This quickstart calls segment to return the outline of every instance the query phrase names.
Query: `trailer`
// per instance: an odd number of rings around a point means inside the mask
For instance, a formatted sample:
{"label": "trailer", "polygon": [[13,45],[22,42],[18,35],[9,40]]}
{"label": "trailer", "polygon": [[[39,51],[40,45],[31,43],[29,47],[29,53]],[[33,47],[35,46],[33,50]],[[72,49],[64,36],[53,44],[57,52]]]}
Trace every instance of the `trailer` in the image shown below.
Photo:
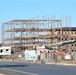
{"label": "trailer", "polygon": [[0,48],[0,56],[11,55],[11,46],[3,46],[1,47]]}

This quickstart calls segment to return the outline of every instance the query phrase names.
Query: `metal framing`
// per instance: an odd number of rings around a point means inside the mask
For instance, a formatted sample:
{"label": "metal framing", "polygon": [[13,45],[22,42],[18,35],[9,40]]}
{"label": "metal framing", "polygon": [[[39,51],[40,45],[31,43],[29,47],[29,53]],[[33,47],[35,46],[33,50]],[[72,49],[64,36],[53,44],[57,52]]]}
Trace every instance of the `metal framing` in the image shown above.
{"label": "metal framing", "polygon": [[[61,37],[58,35],[54,35],[53,33],[57,27],[60,28],[61,32],[62,32],[62,20],[60,19],[61,20],[55,19],[53,16],[50,20],[50,18],[45,19],[43,16],[43,19],[38,19],[40,18],[36,19],[24,20],[15,20],[9,21],[5,23],[2,24],[2,41],[3,45],[19,46],[31,46],[36,45],[34,46],[42,44],[43,45],[47,44],[46,40],[48,39],[58,37],[56,36]],[[50,31],[51,31],[52,35],[46,35],[46,32]]]}

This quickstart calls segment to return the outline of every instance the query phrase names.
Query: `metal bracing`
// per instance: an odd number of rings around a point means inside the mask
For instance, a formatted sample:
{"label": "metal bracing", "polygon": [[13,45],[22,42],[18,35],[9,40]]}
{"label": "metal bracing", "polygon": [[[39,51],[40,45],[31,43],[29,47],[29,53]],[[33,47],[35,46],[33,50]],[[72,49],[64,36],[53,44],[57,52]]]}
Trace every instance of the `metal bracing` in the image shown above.
{"label": "metal bracing", "polygon": [[[51,42],[51,41],[47,42],[48,39],[54,39],[57,37],[60,37],[61,35],[62,34],[58,35],[53,32],[57,31],[58,28],[61,28],[60,31],[62,31],[62,23],[61,19],[58,19],[60,20],[53,18],[55,17],[51,18],[44,18],[44,17],[41,19],[37,18],[39,19],[22,20],[15,20],[9,21],[5,23],[3,23],[2,28],[2,41],[3,45],[15,45],[15,47],[17,43],[17,46],[24,45],[24,46],[31,45],[36,45],[43,44],[41,45],[46,44],[50,44]],[[54,41],[52,40],[52,44]],[[51,34],[48,34],[49,33]]]}

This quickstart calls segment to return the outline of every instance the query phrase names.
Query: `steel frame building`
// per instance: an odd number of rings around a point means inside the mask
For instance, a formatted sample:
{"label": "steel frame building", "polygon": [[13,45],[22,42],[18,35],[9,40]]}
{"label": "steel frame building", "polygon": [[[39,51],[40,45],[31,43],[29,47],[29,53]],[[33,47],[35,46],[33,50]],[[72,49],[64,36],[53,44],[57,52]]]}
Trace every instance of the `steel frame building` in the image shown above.
{"label": "steel frame building", "polygon": [[[58,27],[62,28],[62,22],[63,21],[52,18],[50,20],[49,18],[47,19],[42,18],[44,19],[37,19],[23,20],[14,20],[6,22],[2,24],[2,44],[5,45],[20,46],[27,46],[31,45],[29,46],[33,45],[46,44],[47,44],[46,39],[52,38],[53,37],[50,35],[46,36],[46,32],[49,31],[51,31],[52,28],[57,28]],[[57,35],[53,36],[55,35],[52,36],[55,37]]]}
{"label": "steel frame building", "polygon": [[[70,34],[63,35],[62,32],[63,34],[62,25],[63,25],[62,22],[62,17],[59,19],[55,19],[55,17],[47,18],[47,19],[43,17],[43,19],[38,19],[40,18],[36,19],[22,20],[13,20],[6,22],[2,24],[2,45],[5,46],[11,46],[15,48],[19,48],[22,47],[20,48],[32,47],[30,46],[34,47],[40,45],[46,45],[52,43],[54,43],[54,41],[56,38],[60,38],[59,42],[60,41],[62,41],[62,39],[65,35],[65,37],[69,35]],[[60,34],[55,34],[55,30],[56,32],[59,31],[60,31]],[[66,18],[66,25],[67,23],[67,16]],[[48,40],[49,40],[51,39],[51,40],[49,43]],[[51,32],[51,34],[48,33]],[[57,40],[56,42],[58,42]]]}

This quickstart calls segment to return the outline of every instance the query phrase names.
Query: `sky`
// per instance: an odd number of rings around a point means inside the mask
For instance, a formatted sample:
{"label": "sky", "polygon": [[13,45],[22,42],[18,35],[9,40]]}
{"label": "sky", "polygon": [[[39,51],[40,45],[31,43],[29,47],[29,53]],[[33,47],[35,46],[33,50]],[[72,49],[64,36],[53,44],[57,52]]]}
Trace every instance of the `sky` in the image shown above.
{"label": "sky", "polygon": [[[62,14],[63,17],[67,16],[71,16],[71,26],[76,27],[76,0],[0,0],[0,29],[1,31],[2,23],[15,19],[28,19],[38,17],[38,16],[41,17],[46,15],[48,17],[52,17],[53,15],[58,19],[60,19]],[[1,42],[2,33],[0,30],[0,40]]]}

